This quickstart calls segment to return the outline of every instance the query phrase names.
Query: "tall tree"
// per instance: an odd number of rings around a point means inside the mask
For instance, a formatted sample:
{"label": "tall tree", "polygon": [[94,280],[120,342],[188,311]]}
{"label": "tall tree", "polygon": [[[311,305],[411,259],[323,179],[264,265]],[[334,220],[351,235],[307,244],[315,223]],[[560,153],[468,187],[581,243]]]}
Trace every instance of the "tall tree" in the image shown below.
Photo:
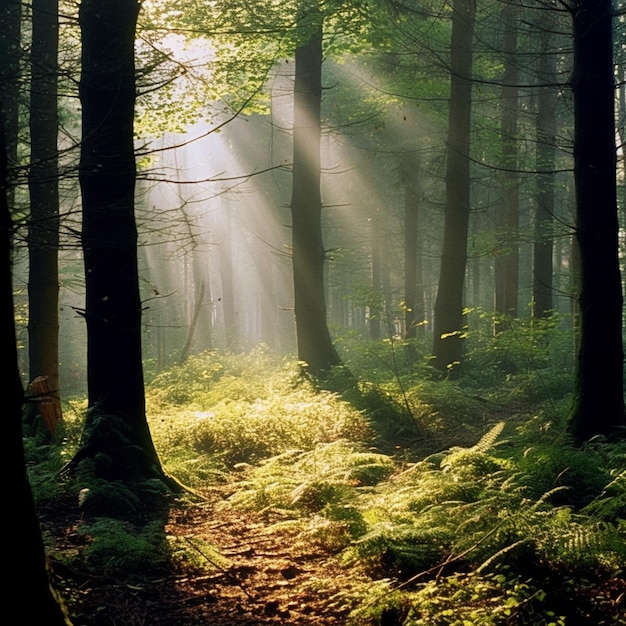
{"label": "tall tree", "polygon": [[[622,227],[626,226],[626,49],[623,45],[619,50],[615,63],[621,65],[621,74],[618,74],[618,122],[617,129],[620,143],[621,181],[621,221]],[[626,33],[626,19],[617,33],[622,33]],[[623,284],[626,280],[626,277],[623,277]]]}
{"label": "tall tree", "polygon": [[501,330],[507,327],[506,317],[516,317],[518,305],[519,273],[519,246],[518,241],[519,217],[518,146],[518,75],[516,54],[517,50],[518,26],[517,12],[514,6],[505,4],[502,13],[502,22],[505,29],[503,50],[504,56],[504,68],[500,101],[502,158],[501,162],[502,200],[496,214],[497,234],[499,238],[499,253],[495,259],[495,309],[500,317],[495,330]]}
{"label": "tall tree", "polygon": [[8,185],[7,192],[7,199],[10,209],[13,209],[15,175],[17,163],[19,117],[19,98],[21,63],[21,0],[3,0],[0,4],[0,111],[2,117],[6,149]]}
{"label": "tall tree", "polygon": [[533,264],[533,289],[534,315],[538,317],[546,317],[553,310],[553,233],[555,194],[556,108],[558,91],[556,85],[557,53],[549,48],[554,37],[555,21],[552,12],[542,10],[541,21],[549,28],[539,31],[541,48],[538,57],[538,107],[536,121],[536,162],[538,173],[536,180],[535,223],[535,234]]}
{"label": "tall tree", "polygon": [[575,396],[569,427],[576,441],[582,442],[597,434],[609,435],[626,429],[626,415],[624,401],[624,357],[622,335],[622,296],[618,249],[618,219],[616,189],[615,96],[613,54],[613,24],[611,0],[578,0],[570,6],[573,23],[574,64],[571,80],[574,104],[574,172],[576,192],[576,236],[580,257],[580,287],[579,291],[580,337],[576,371]]}
{"label": "tall tree", "polygon": [[[32,0],[31,80],[29,109],[30,139],[30,156],[29,179],[30,208],[28,242],[29,255],[28,298],[29,377],[31,381],[39,377],[46,377],[51,394],[55,401],[47,405],[53,408],[54,419],[60,418],[59,385],[58,254],[59,232],[58,150],[57,146],[58,124],[58,0]],[[54,422],[48,425],[54,428]]]}
{"label": "tall tree", "polygon": [[382,269],[382,261],[384,253],[383,229],[384,223],[380,207],[376,205],[370,209],[370,252],[371,264],[370,283],[369,306],[369,336],[371,340],[376,341],[381,339],[382,335],[382,319],[384,315],[383,302]]}
{"label": "tall tree", "polygon": [[[114,469],[118,475],[163,476],[146,420],[141,338],[141,312],[137,260],[137,232],[134,210],[136,171],[133,137],[135,94],[135,28],[140,5],[137,0],[82,0],[79,14],[82,48],[82,71],[79,90],[82,107],[82,137],[79,176],[82,198],[82,244],[84,260],[86,296],[88,410],[83,446],[77,456],[104,451],[111,455],[117,452],[121,458]],[[119,437],[107,436],[122,421],[125,426]],[[110,415],[114,423],[103,426]]]}
{"label": "tall tree", "polygon": [[463,291],[467,258],[470,205],[470,130],[472,91],[473,37],[476,8],[474,0],[453,0],[450,68],[451,74],[446,169],[446,196],[444,229],[439,280],[434,310],[434,331],[433,344],[434,366],[441,371],[445,371],[460,363],[463,349],[462,339],[463,319]]}
{"label": "tall tree", "polygon": [[304,5],[301,15],[311,27],[308,36],[296,47],[295,60],[292,195],[291,199],[294,296],[298,359],[305,364],[307,371],[315,377],[321,377],[341,362],[331,340],[327,322],[326,301],[324,283],[325,252],[322,235],[321,166],[320,159],[321,127],[323,18],[315,0]]}
{"label": "tall tree", "polygon": [[416,155],[407,155],[402,158],[401,165],[401,171],[404,190],[404,295],[405,339],[416,339],[418,324],[423,328],[424,313],[423,292],[423,280],[421,269],[421,251],[418,244],[419,202],[419,193],[417,179],[419,172],[419,164]]}
{"label": "tall tree", "polygon": [[5,520],[5,528],[12,540],[19,544],[19,558],[15,559],[4,589],[7,598],[23,597],[24,591],[28,589],[28,601],[22,602],[16,610],[16,619],[21,623],[38,623],[53,626],[71,625],[54,597],[49,584],[44,546],[28,478],[23,448],[22,415],[24,395],[18,366],[13,294],[11,256],[13,222],[10,215],[7,146],[5,139],[3,117],[0,113],[0,289],[2,293],[0,317],[0,353],[2,357],[2,370],[6,380],[4,399],[5,422],[8,426],[4,453],[8,490],[6,495],[14,508]]}

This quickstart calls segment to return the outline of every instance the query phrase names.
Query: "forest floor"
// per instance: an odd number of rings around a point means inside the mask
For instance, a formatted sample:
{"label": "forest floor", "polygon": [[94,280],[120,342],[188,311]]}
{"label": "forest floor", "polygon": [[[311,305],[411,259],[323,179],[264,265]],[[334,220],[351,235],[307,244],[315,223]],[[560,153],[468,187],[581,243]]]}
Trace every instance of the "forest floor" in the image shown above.
{"label": "forest floor", "polygon": [[[215,510],[215,501],[172,508],[164,531],[169,538],[188,545],[207,565],[180,564],[151,576],[121,580],[95,573],[90,567],[65,566],[61,561],[51,560],[51,574],[53,585],[63,597],[74,626],[245,626],[275,624],[287,626],[328,626],[344,624],[349,608],[341,598],[352,586],[365,584],[366,578],[353,568],[343,568],[332,554],[305,546],[287,531],[270,532],[266,521],[253,513],[230,510]],[[80,519],[72,519],[70,503],[66,501],[47,507],[41,514],[41,521],[50,545],[65,555],[84,546],[86,539],[78,530]]]}
{"label": "forest floor", "polygon": [[[52,586],[59,592],[74,626],[346,626],[353,608],[366,606],[374,583],[357,565],[342,565],[339,554],[308,536],[303,524],[293,523],[293,518],[280,518],[276,507],[265,513],[236,508],[229,499],[243,485],[238,482],[218,484],[212,483],[200,494],[190,494],[173,503],[156,525],[170,556],[158,570],[152,567],[144,574],[129,574],[125,568],[114,563],[94,567],[87,553],[93,539],[89,534],[90,520],[81,514],[75,496],[63,495],[39,505],[39,514],[48,554]],[[600,606],[599,619],[583,623],[616,624],[612,613],[626,595],[623,578],[580,584],[581,594],[593,593],[595,598],[579,598],[583,605]],[[454,445],[473,446],[491,423],[498,421],[505,416],[496,410],[478,425],[445,429],[446,435],[412,450],[418,459]],[[509,426],[528,418],[531,409],[518,407],[506,415]],[[401,616],[384,610],[380,625],[393,626],[403,623]],[[118,554],[123,551],[117,535],[113,535]],[[514,623],[546,623],[539,614],[536,621],[519,621]]]}
{"label": "forest floor", "polygon": [[[212,485],[199,502],[185,501],[170,507],[163,529],[169,543],[187,547],[199,557],[194,564],[172,558],[173,566],[150,575],[125,578],[103,575],[75,556],[84,551],[90,540],[80,529],[84,522],[76,501],[68,496],[48,503],[38,511],[48,551],[52,584],[59,592],[71,617],[73,626],[334,626],[346,624],[351,608],[349,598],[362,597],[365,589],[372,584],[371,578],[354,566],[344,567],[336,554],[302,537],[302,530],[277,523],[280,519],[270,519],[252,511],[220,506],[233,492],[233,485]],[[424,449],[414,451],[420,457],[449,445],[472,445],[480,435],[478,430],[459,428],[449,431],[446,437],[431,441]],[[389,626],[394,626],[397,622],[390,616]],[[65,565],[68,555],[71,566]]]}

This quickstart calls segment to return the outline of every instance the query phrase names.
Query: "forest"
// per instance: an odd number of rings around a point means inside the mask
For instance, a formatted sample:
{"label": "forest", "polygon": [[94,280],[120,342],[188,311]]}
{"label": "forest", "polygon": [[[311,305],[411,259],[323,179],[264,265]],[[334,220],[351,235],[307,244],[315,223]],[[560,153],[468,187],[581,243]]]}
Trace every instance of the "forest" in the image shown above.
{"label": "forest", "polygon": [[7,564],[7,609],[18,623],[48,626],[444,626],[626,624],[626,420],[624,371],[626,248],[626,5],[623,0],[309,0],[0,0],[0,206],[2,241],[2,336],[7,424],[5,537],[17,543]]}

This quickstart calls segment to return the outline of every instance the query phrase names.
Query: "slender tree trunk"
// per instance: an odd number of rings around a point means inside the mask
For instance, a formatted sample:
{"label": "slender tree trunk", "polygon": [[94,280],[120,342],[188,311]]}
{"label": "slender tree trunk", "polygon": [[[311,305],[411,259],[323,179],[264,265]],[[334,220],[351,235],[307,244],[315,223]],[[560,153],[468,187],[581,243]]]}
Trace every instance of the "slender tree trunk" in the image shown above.
{"label": "slender tree trunk", "polygon": [[519,281],[519,253],[518,232],[519,228],[518,159],[517,153],[518,133],[518,73],[515,56],[517,49],[517,23],[516,12],[511,5],[504,5],[502,20],[505,27],[504,54],[504,72],[500,104],[501,111],[502,161],[502,203],[496,215],[497,232],[499,239],[499,253],[495,259],[495,309],[500,319],[496,324],[496,333],[509,327],[506,319],[517,316]]}
{"label": "slender tree trunk", "polygon": [[[555,188],[556,116],[557,90],[555,84],[556,78],[557,54],[550,51],[549,42],[553,36],[550,29],[541,33],[542,49],[539,58],[538,76],[540,83],[536,124],[537,143],[536,148],[536,159],[538,174],[536,178],[535,234],[533,268],[533,312],[536,317],[546,317],[553,309],[553,231],[555,200]],[[541,19],[551,19],[549,10]]]}
{"label": "slender tree trunk", "polygon": [[321,220],[321,166],[320,162],[321,114],[322,21],[313,16],[313,31],[306,42],[296,48],[295,63],[292,196],[291,200],[294,297],[298,357],[310,374],[316,377],[323,377],[334,366],[341,363],[332,342],[327,323],[326,302],[324,284],[324,270],[325,252],[323,244]]}
{"label": "slender tree trunk", "polygon": [[369,336],[371,340],[376,341],[381,339],[382,335],[382,318],[384,314],[383,303],[382,274],[382,258],[383,254],[382,227],[378,207],[374,207],[372,212],[370,221],[371,231],[370,235],[371,247],[371,266],[370,285],[369,308]]}
{"label": "slender tree trunk", "polygon": [[188,357],[191,349],[198,324],[198,322],[204,303],[205,282],[200,282],[193,307],[192,317],[189,324],[187,332],[187,337],[179,358],[179,363],[184,363]]}
{"label": "slender tree trunk", "polygon": [[421,322],[423,318],[417,318],[418,300],[418,219],[419,211],[417,181],[418,171],[418,164],[415,158],[405,157],[402,162],[402,175],[404,191],[404,307],[405,339],[414,339],[417,335],[417,322]]}
{"label": "slender tree trunk", "polygon": [[446,171],[446,194],[445,217],[440,274],[434,312],[433,365],[444,372],[453,368],[461,361],[463,348],[462,339],[463,321],[463,292],[467,259],[469,214],[470,210],[470,163],[469,159],[472,79],[473,35],[475,16],[475,0],[453,0],[451,47],[451,84]]}
{"label": "slender tree trunk", "polygon": [[3,408],[6,428],[4,434],[5,439],[4,454],[8,493],[3,494],[11,503],[12,509],[10,514],[5,516],[4,530],[19,549],[19,558],[13,559],[10,575],[4,581],[5,599],[22,598],[27,591],[27,601],[21,602],[17,612],[19,622],[25,624],[45,624],[51,626],[71,625],[70,620],[66,620],[60,607],[52,595],[46,567],[46,555],[26,469],[23,445],[22,414],[24,395],[18,366],[13,297],[11,253],[12,245],[12,221],[10,216],[7,149],[4,133],[4,119],[0,112],[0,254],[1,258],[0,277],[1,304],[0,319],[0,352],[5,380]]}
{"label": "slender tree trunk", "polygon": [[224,322],[224,333],[226,350],[235,350],[240,343],[239,330],[235,302],[233,273],[234,257],[232,247],[232,221],[230,215],[230,207],[226,206],[224,221],[225,226],[221,236],[219,247],[221,290],[221,298]]}
{"label": "slender tree trunk", "polygon": [[[621,166],[621,198],[620,225],[622,229],[626,228],[626,52],[624,55],[624,63],[622,66],[622,74],[619,78],[620,83],[618,89],[619,97],[618,132],[621,148],[620,158]],[[626,258],[626,242],[623,237],[621,240],[621,254],[622,258]],[[626,289],[626,273],[622,274],[622,292],[624,293]]]}
{"label": "slender tree trunk", "polygon": [[110,443],[110,438],[89,442],[97,418],[109,415],[120,417],[126,422],[125,438],[144,453],[126,459],[130,466],[115,468],[122,479],[134,471],[142,475],[163,475],[146,421],[141,339],[141,304],[139,292],[137,253],[137,233],[134,211],[134,197],[136,173],[133,139],[135,88],[134,42],[139,3],[135,0],[82,0],[79,14],[82,42],[82,72],[80,86],[82,110],[82,138],[79,174],[83,207],[82,241],[85,271],[86,297],[88,401],[90,409],[85,427],[86,440],[82,449],[94,453]]}
{"label": "slender tree trunk", "polygon": [[574,405],[569,428],[577,442],[582,442],[597,434],[610,435],[626,428],[624,396],[622,325],[622,296],[618,252],[618,219],[616,193],[615,103],[612,27],[612,0],[579,0],[573,10],[574,66],[572,76],[575,130],[574,141],[574,170],[576,189],[576,234],[580,256],[580,342],[577,361]]}
{"label": "slender tree trunk", "polygon": [[30,99],[30,138],[31,144],[29,178],[30,210],[28,239],[29,261],[28,288],[28,312],[29,377],[31,381],[40,376],[47,377],[52,397],[60,419],[59,384],[58,258],[59,230],[58,152],[57,146],[58,130],[57,98],[58,50],[58,0],[32,0],[31,88]]}

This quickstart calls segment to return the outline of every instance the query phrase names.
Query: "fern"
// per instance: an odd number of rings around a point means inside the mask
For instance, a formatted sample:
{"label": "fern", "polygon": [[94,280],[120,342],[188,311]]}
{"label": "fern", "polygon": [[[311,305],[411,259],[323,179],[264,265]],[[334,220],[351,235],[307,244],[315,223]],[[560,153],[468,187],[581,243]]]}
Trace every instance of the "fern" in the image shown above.
{"label": "fern", "polygon": [[493,426],[488,432],[484,434],[476,444],[470,448],[471,451],[485,453],[489,451],[494,445],[496,441],[504,429],[505,425],[505,421],[500,421]]}

